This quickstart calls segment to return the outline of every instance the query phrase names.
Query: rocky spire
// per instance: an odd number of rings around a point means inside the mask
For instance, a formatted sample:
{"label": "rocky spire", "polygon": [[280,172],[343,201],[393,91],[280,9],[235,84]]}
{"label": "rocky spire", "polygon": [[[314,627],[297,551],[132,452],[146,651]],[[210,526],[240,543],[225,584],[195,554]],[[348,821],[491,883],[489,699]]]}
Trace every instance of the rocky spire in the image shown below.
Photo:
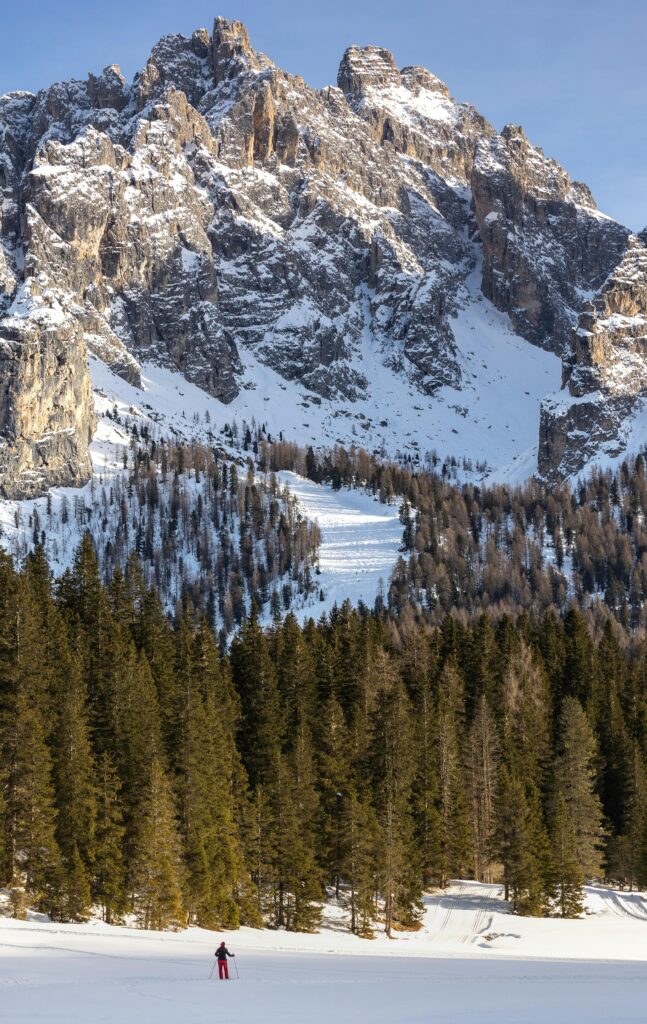
{"label": "rocky spire", "polygon": [[118,65],[113,64],[104,68],[100,77],[90,73],[86,85],[89,98],[93,105],[99,108],[112,108],[118,111],[123,110],[128,101],[128,90],[125,79]]}
{"label": "rocky spire", "polygon": [[247,29],[241,22],[229,20],[223,17],[216,17],[214,24],[212,42],[212,62],[214,79],[217,84],[225,80],[233,78],[242,71],[249,69],[254,70],[259,69],[259,62],[256,54],[251,46]]}
{"label": "rocky spire", "polygon": [[400,73],[393,56],[391,52],[381,47],[373,46],[351,46],[345,51],[340,64],[337,79],[338,85],[349,100],[357,102],[363,98],[370,89],[398,86],[400,82]]}

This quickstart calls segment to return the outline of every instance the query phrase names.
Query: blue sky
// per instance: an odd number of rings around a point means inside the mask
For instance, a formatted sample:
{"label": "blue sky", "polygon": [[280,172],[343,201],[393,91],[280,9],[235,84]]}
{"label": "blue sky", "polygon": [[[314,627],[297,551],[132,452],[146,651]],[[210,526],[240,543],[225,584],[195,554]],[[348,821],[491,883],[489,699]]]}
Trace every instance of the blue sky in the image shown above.
{"label": "blue sky", "polygon": [[522,123],[531,139],[564,164],[573,176],[589,183],[601,208],[637,230],[647,226],[647,78],[644,52],[647,35],[647,0],[421,0],[328,0],[314,3],[303,0],[112,0],[98,5],[82,0],[2,0],[0,47],[0,93],[16,89],[36,90],[60,78],[83,77],[109,63],[119,63],[129,79],[143,65],[154,42],[163,34],[211,25],[216,13],[246,22],[254,45],[287,70],[301,75],[315,87],[334,82],[341,53],[349,43],[377,43],[391,49],[400,65],[422,64],[444,79],[457,99],[470,101],[499,129],[507,122]]}

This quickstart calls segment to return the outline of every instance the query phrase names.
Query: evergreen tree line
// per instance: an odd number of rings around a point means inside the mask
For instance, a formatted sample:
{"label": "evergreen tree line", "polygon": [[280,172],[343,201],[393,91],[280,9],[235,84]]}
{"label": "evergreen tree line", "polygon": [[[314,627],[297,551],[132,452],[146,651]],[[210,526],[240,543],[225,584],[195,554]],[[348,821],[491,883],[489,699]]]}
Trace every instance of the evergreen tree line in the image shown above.
{"label": "evergreen tree line", "polygon": [[104,578],[109,580],[117,566],[123,570],[130,555],[136,553],[147,583],[156,587],[166,606],[176,612],[190,602],[196,613],[204,615],[211,626],[226,635],[243,622],[253,603],[276,616],[315,592],[320,534],[317,524],[306,521],[288,490],[279,486],[273,474],[257,479],[251,457],[242,468],[227,454],[199,443],[182,444],[151,438],[146,427],[133,420],[126,425],[131,439],[122,456],[123,472],[106,479],[99,477],[71,504],[65,496],[56,508],[51,495],[37,504],[27,516],[18,508],[15,514],[18,531],[11,550],[18,560],[37,544],[42,544],[51,560],[58,560],[86,530],[94,537]]}
{"label": "evergreen tree line", "polygon": [[291,614],[264,631],[253,611],[225,651],[208,623],[188,606],[171,621],[134,557],[104,585],[92,538],[85,535],[71,569],[54,585],[40,546],[19,571],[8,556],[0,555],[0,883],[8,889],[16,916],[33,903],[61,920],[84,920],[95,906],[113,923],[132,913],[143,927],[265,925],[300,930],[316,928],[326,895],[347,907],[350,928],[358,934],[418,927],[424,891],[459,876],[502,882],[516,912],[578,914],[585,878],[603,878],[631,887],[647,883],[647,660],[641,643],[610,620],[594,636],[581,613],[480,617],[467,624],[450,615],[437,627],[418,617],[342,607],[302,628]]}

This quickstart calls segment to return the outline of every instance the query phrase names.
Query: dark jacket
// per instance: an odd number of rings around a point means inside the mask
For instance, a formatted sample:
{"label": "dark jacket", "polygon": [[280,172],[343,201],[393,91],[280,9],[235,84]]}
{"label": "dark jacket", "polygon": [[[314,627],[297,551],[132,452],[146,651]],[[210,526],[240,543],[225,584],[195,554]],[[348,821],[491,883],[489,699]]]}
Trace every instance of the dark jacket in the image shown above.
{"label": "dark jacket", "polygon": [[231,953],[223,946],[219,946],[215,954],[218,960],[226,960],[227,956],[232,957],[235,955]]}

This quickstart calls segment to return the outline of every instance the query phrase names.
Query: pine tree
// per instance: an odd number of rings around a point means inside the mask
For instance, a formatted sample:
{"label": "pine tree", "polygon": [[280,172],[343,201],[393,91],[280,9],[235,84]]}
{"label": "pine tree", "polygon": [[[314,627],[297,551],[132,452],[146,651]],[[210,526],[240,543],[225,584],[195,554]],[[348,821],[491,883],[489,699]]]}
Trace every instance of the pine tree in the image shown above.
{"label": "pine tree", "polygon": [[559,792],[555,795],[552,831],[553,863],[557,906],[562,917],[579,917],[583,911],[583,885],[584,879],[578,856],[578,845],[576,829],[571,818],[569,805],[563,794]]}
{"label": "pine tree", "polygon": [[277,684],[285,716],[286,737],[289,743],[297,734],[302,724],[310,728],[314,719],[316,706],[316,683],[314,663],[300,627],[294,615],[290,613],[286,617],[282,625],[274,631],[272,639],[272,658],[276,666]]}
{"label": "pine tree", "polygon": [[186,866],[186,889],[189,920],[206,927],[237,927],[240,921],[237,893],[246,879],[236,823],[233,783],[237,762],[233,735],[226,730],[228,715],[221,712],[229,699],[229,688],[221,673],[217,651],[204,622],[193,639],[189,663],[183,672],[185,701],[178,724],[183,740],[179,761],[178,793]]}
{"label": "pine tree", "polygon": [[265,784],[276,776],[278,757],[281,751],[285,725],[278,688],[275,667],[271,659],[268,642],[258,622],[255,611],[232,642],[230,658],[234,683],[241,700],[241,717],[238,732],[239,747],[252,789],[259,784]]}
{"label": "pine tree", "polygon": [[516,652],[512,656],[503,679],[503,746],[507,763],[514,775],[542,788],[546,786],[550,751],[550,697],[546,678],[527,644],[521,641]]}
{"label": "pine tree", "polygon": [[404,679],[412,701],[415,733],[416,768],[412,807],[414,817],[415,839],[420,858],[423,885],[426,889],[441,875],[441,822],[438,808],[439,794],[438,761],[438,719],[431,679],[432,675],[432,653],[429,645],[413,631],[408,640],[404,663]]}
{"label": "pine tree", "polygon": [[73,842],[68,853],[64,856],[59,887],[58,908],[58,914],[63,921],[85,921],[90,917],[91,895],[90,883],[87,868],[80,854],[77,844]]}
{"label": "pine tree", "polygon": [[473,863],[472,838],[460,740],[463,709],[463,686],[462,681],[454,663],[450,662],[444,668],[439,684],[438,717],[438,759],[440,844],[439,881],[443,888],[451,877],[465,877],[469,872]]}
{"label": "pine tree", "polygon": [[597,754],[595,738],[579,701],[572,697],[567,697],[563,704],[559,725],[559,751],[555,762],[554,779],[555,791],[565,803],[569,821],[574,833],[574,847],[573,852],[580,870],[585,877],[599,877],[602,870],[602,850],[603,836],[601,802],[595,790],[595,772],[594,767]]}
{"label": "pine tree", "polygon": [[349,890],[348,903],[350,911],[350,928],[353,933],[366,938],[373,937],[373,922],[375,918],[375,897],[378,885],[378,875],[380,868],[380,846],[378,821],[374,810],[367,802],[362,801],[352,789],[341,799],[340,822],[344,837],[342,871]]}
{"label": "pine tree", "polygon": [[505,900],[511,899],[513,912],[535,916],[548,912],[553,891],[552,864],[548,839],[542,815],[538,792],[532,785],[529,794],[521,780],[510,775],[508,768],[503,766],[500,776],[497,811],[497,847],[504,871]]}
{"label": "pine tree", "polygon": [[315,784],[315,771],[312,736],[307,719],[308,708],[304,705],[299,710],[294,732],[294,740],[288,757],[293,780],[292,797],[295,806],[299,839],[301,846],[301,866],[297,872],[292,920],[295,930],[312,931],[319,923],[321,915],[320,902],[324,895],[322,875],[317,856],[318,837],[317,824],[319,817],[319,799]]}
{"label": "pine tree", "polygon": [[517,894],[517,908],[519,913],[529,916],[544,916],[550,912],[555,895],[554,868],[552,851],[550,839],[544,818],[540,794],[536,786],[528,785],[526,799],[528,808],[524,826],[525,839],[524,874],[522,881],[525,890]]}
{"label": "pine tree", "polygon": [[582,615],[576,608],[572,607],[564,618],[564,634],[565,638],[563,675],[561,683],[561,692],[566,697],[574,697],[584,706],[588,706],[594,675],[594,652],[592,640]]}
{"label": "pine tree", "polygon": [[279,760],[278,772],[270,791],[270,803],[273,820],[273,837],[274,847],[272,855],[273,877],[273,922],[276,927],[284,927],[289,930],[313,931],[319,923],[321,912],[317,902],[323,895],[314,848],[314,835],[310,826],[312,810],[308,808],[304,798],[305,784],[282,756]]}
{"label": "pine tree", "polygon": [[378,874],[380,890],[384,901],[385,933],[390,936],[394,927],[415,927],[421,914],[421,872],[414,840],[413,818],[411,813],[412,787],[415,774],[414,737],[409,703],[403,685],[385,651],[378,650],[374,675],[381,683],[371,717],[370,771],[375,807],[380,828],[382,848]]}
{"label": "pine tree", "polygon": [[96,804],[96,787],[94,758],[91,749],[85,689],[76,659],[68,647],[64,637],[60,637],[56,661],[60,680],[56,686],[59,704],[58,722],[53,736],[55,794],[59,811],[56,832],[57,841],[62,855],[62,889],[63,913],[73,920],[87,918],[90,907],[90,875],[95,854]]}
{"label": "pine tree", "polygon": [[127,675],[129,670],[126,661],[129,639],[127,632],[113,620],[106,591],[102,584],[98,559],[92,538],[86,532],[77,550],[72,568],[62,575],[56,587],[58,605],[69,626],[71,644],[83,662],[83,674],[87,692],[89,719],[95,752],[104,752],[110,747],[114,737],[117,693],[117,681]]}
{"label": "pine tree", "polygon": [[[623,832],[627,815],[628,781],[634,773],[632,762],[632,741],[622,704],[623,677],[624,673],[619,645],[611,623],[607,623],[596,652],[591,695],[586,711],[594,733],[600,761],[604,763],[604,770],[596,780],[599,784],[599,793],[606,819],[617,833]],[[636,726],[632,722],[631,731]]]}
{"label": "pine tree", "polygon": [[178,692],[181,686],[182,675],[177,671],[176,660],[179,645],[177,633],[173,632],[157,592],[152,589],[147,592],[142,601],[140,612],[134,628],[139,640],[140,648],[147,661],[154,681],[165,748],[172,766],[176,763],[180,738],[177,727],[179,709],[182,705],[182,695]]}
{"label": "pine tree", "polygon": [[159,760],[156,756],[151,765],[149,784],[141,799],[138,820],[138,829],[132,865],[132,904],[141,928],[163,929],[172,925],[178,927],[184,920],[181,895],[181,854],[171,790]]}
{"label": "pine tree", "polygon": [[6,807],[6,824],[11,884],[25,889],[29,896],[45,910],[52,909],[58,902],[60,884],[61,858],[55,835],[55,815],[51,757],[45,741],[45,731],[40,713],[21,684],[16,697],[13,727],[7,752],[8,772]]}
{"label": "pine tree", "polygon": [[498,740],[494,721],[484,694],[478,702],[475,718],[470,731],[468,744],[470,784],[472,808],[472,829],[474,840],[476,878],[480,881],[492,882],[493,841],[495,828],[496,799],[498,776]]}
{"label": "pine tree", "polygon": [[320,857],[325,869],[328,883],[334,886],[336,899],[339,899],[348,838],[345,834],[342,825],[341,814],[343,803],[351,787],[351,764],[352,754],[350,737],[341,706],[331,695],[322,707],[320,715],[319,734],[318,778],[320,796],[319,815]]}
{"label": "pine tree", "polygon": [[247,849],[252,881],[256,891],[255,909],[258,920],[263,921],[267,918],[275,921],[275,907],[273,895],[277,881],[275,852],[276,848],[275,825],[275,818],[266,787],[259,783],[254,789],[251,802],[247,835]]}
{"label": "pine tree", "polygon": [[127,906],[126,873],[123,852],[123,840],[125,832],[123,825],[123,814],[120,799],[121,784],[108,754],[104,753],[99,757],[96,770],[96,826],[92,872],[92,897],[102,907],[104,919],[109,925],[121,916]]}
{"label": "pine tree", "polygon": [[121,797],[126,831],[124,842],[126,858],[130,859],[133,855],[136,837],[138,833],[141,796],[150,786],[151,765],[156,757],[159,761],[163,755],[162,733],[155,687],[147,660],[143,655],[138,654],[131,643],[113,679],[114,707],[114,739],[110,746],[121,783]]}

